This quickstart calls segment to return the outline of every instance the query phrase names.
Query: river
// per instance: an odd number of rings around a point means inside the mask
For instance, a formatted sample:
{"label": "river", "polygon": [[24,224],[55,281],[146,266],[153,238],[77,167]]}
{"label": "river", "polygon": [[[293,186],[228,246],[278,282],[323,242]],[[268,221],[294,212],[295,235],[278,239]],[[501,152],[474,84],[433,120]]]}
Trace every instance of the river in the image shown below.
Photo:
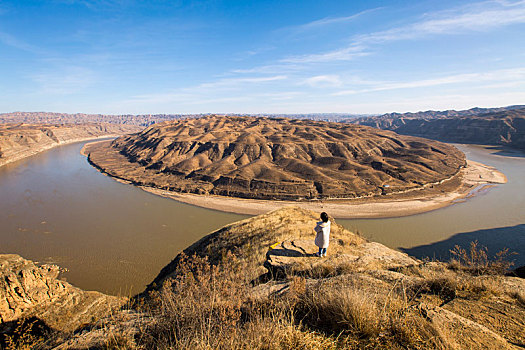
{"label": "river", "polygon": [[[63,273],[64,278],[80,288],[128,296],[140,292],[177,253],[206,234],[224,225],[248,217],[200,208],[150,194],[130,185],[122,184],[100,173],[88,164],[86,158],[79,153],[84,143],[77,143],[56,148],[0,168],[0,253],[15,253],[29,259],[43,263],[55,263],[68,270]],[[494,253],[505,246],[525,255],[525,154],[507,153],[496,148],[460,145],[468,158],[496,167],[508,177],[508,183],[494,187],[473,198],[446,208],[413,216],[387,219],[336,220],[347,228],[358,231],[366,237],[417,256],[446,257],[450,248],[455,244],[467,245],[471,240],[477,239]],[[514,258],[518,264],[525,264],[525,258],[520,255]]]}

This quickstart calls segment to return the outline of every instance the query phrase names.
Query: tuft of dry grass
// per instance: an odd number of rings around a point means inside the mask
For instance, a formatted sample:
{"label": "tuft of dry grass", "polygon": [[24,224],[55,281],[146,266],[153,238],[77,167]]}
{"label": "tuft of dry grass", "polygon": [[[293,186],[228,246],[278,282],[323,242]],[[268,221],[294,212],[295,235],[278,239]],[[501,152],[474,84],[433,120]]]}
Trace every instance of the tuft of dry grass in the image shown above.
{"label": "tuft of dry grass", "polygon": [[231,254],[227,254],[219,265],[211,265],[207,259],[196,256],[185,258],[179,263],[175,277],[166,282],[160,290],[151,293],[150,298],[142,307],[142,311],[150,314],[158,321],[146,330],[138,341],[139,346],[146,348],[175,349],[303,349],[335,348],[336,344],[335,340],[312,331],[306,330],[296,324],[293,315],[294,295],[300,294],[303,288],[300,281],[291,281],[287,298],[268,297],[254,298],[250,296],[248,279],[251,274],[246,271],[246,266]]}
{"label": "tuft of dry grass", "polygon": [[434,277],[423,279],[411,285],[409,291],[413,297],[419,296],[423,294],[431,294],[436,295],[442,299],[443,303],[447,303],[455,298],[457,293],[458,285],[457,279],[449,275]]}
{"label": "tuft of dry grass", "polygon": [[317,329],[328,333],[341,334],[339,333],[349,332],[358,336],[370,338],[379,335],[381,329],[380,324],[382,315],[374,296],[368,295],[357,289],[335,289],[331,290],[327,288],[308,288],[300,298],[300,302],[297,306],[297,317],[305,324],[313,329]]}
{"label": "tuft of dry grass", "polygon": [[469,251],[457,245],[450,252],[453,256],[449,263],[449,267],[452,269],[465,271],[475,275],[503,275],[515,264],[507,259],[516,252],[510,253],[508,248],[505,248],[497,253],[493,258],[489,258],[488,252],[488,248],[484,246],[480,246],[477,240],[470,243]]}
{"label": "tuft of dry grass", "polygon": [[385,289],[375,284],[367,284],[366,280],[346,280],[341,283],[333,283],[329,280],[321,281],[309,286],[299,298],[295,308],[296,321],[310,329],[322,332],[328,336],[336,336],[342,348],[408,348],[417,349],[438,348],[442,345],[436,331],[408,298],[406,289],[402,288]]}

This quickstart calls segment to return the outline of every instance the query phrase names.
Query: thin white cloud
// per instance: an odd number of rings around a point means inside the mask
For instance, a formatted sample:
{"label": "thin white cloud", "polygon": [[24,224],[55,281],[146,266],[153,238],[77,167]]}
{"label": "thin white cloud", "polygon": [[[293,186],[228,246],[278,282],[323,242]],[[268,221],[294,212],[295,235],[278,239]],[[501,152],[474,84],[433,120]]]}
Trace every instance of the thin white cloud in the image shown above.
{"label": "thin white cloud", "polygon": [[343,61],[351,60],[357,57],[361,57],[370,54],[367,52],[365,52],[364,47],[360,45],[356,45],[340,49],[319,54],[312,54],[300,56],[291,57],[287,58],[281,60],[281,62],[290,63],[318,63],[322,62]]}
{"label": "thin white cloud", "polygon": [[281,75],[275,75],[277,76],[261,77],[233,78],[222,79],[190,87],[182,88],[169,92],[138,95],[125,102],[128,103],[140,103],[144,104],[165,103],[180,102],[187,103],[192,102],[202,104],[204,101],[221,102],[245,101],[244,93],[234,97],[209,97],[212,96],[217,96],[217,91],[225,91],[235,89],[243,88],[247,85],[269,83],[287,79],[287,76]]}
{"label": "thin white cloud", "polygon": [[366,44],[399,40],[417,39],[428,35],[439,34],[451,34],[468,31],[486,31],[495,28],[520,23],[525,23],[525,2],[521,1],[510,5],[504,5],[503,8],[495,9],[481,9],[477,6],[461,9],[457,12],[449,11],[429,17],[434,17],[402,27],[392,29],[359,36],[354,38],[356,43]]}
{"label": "thin white cloud", "polygon": [[293,31],[298,32],[307,30],[316,29],[329,25],[337,24],[341,23],[350,22],[365,14],[376,11],[382,9],[382,7],[377,8],[365,10],[349,16],[333,17],[327,17],[317,20],[311,21],[311,22],[288,28]]}
{"label": "thin white cloud", "polygon": [[14,36],[4,32],[0,32],[0,43],[17,49],[33,53],[41,53],[42,51],[38,48],[19,39],[15,37]]}
{"label": "thin white cloud", "polygon": [[32,78],[37,84],[40,94],[65,95],[76,93],[94,84],[96,80],[96,74],[92,70],[82,67],[69,66],[71,67],[65,67],[59,70],[40,73],[33,76]]}
{"label": "thin white cloud", "polygon": [[353,37],[349,46],[326,52],[286,58],[281,62],[310,63],[337,61],[346,61],[367,55],[368,48],[375,44],[394,41],[418,39],[431,35],[452,34],[461,33],[469,31],[486,31],[496,28],[516,24],[525,23],[525,1],[511,2],[491,1],[467,6],[448,11],[428,15],[421,21],[387,30],[364,34]]}
{"label": "thin white cloud", "polygon": [[56,2],[71,5],[78,5],[76,4],[82,5],[90,9],[110,8],[120,7],[131,1],[121,0],[55,0]]}
{"label": "thin white cloud", "polygon": [[343,85],[343,83],[338,75],[317,75],[319,76],[314,76],[304,80],[303,84],[310,85],[308,86],[315,87],[339,87]]}
{"label": "thin white cloud", "polygon": [[235,78],[229,78],[223,79],[216,81],[202,84],[197,87],[199,88],[203,88],[226,87],[233,87],[237,86],[241,84],[245,84],[262,83],[283,80],[287,79],[287,75],[274,75],[276,76],[264,77],[257,77]]}
{"label": "thin white cloud", "polygon": [[305,67],[301,64],[283,63],[278,64],[271,64],[259,66],[247,69],[235,69],[230,71],[229,73],[238,74],[282,74],[283,72],[287,73],[295,71],[300,71]]}
{"label": "thin white cloud", "polygon": [[391,90],[428,87],[450,84],[456,84],[476,82],[477,83],[491,81],[525,81],[525,68],[519,68],[499,70],[488,72],[451,75],[439,78],[402,82],[384,83],[371,88],[361,89],[352,89],[340,91],[332,94],[334,96],[353,95],[355,94],[380,91]]}

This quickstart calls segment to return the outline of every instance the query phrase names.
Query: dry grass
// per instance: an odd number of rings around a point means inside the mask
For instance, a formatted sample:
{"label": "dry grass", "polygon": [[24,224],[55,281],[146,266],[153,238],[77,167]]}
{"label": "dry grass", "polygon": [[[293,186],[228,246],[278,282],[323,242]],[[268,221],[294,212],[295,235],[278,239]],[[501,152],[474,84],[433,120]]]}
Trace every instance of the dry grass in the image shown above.
{"label": "dry grass", "polygon": [[300,297],[295,309],[297,321],[311,329],[319,331],[330,336],[337,336],[345,344],[357,348],[412,348],[416,349],[439,348],[440,343],[436,336],[436,332],[428,322],[422,316],[407,297],[406,290],[392,288],[388,290],[374,284],[367,285],[366,280],[358,279],[353,281],[349,279],[341,283],[333,283],[329,280],[321,281],[307,288]]}
{"label": "dry grass", "polygon": [[329,278],[322,279],[317,282],[303,277],[291,276],[287,283],[288,287],[285,294],[254,297],[248,283],[244,264],[231,254],[218,265],[211,265],[206,258],[197,257],[185,258],[179,265],[174,278],[166,282],[163,288],[151,294],[141,311],[150,314],[158,321],[136,339],[138,347],[168,349],[305,349],[358,348],[375,348],[379,347],[424,349],[440,347],[436,332],[411,303],[405,291],[377,289],[375,284],[362,285],[362,280],[352,280],[353,276],[345,276],[340,280]]}
{"label": "dry grass", "polygon": [[453,277],[449,276],[444,276],[440,277],[436,277],[428,278],[422,280],[415,283],[410,286],[410,292],[414,298],[423,294],[429,294],[436,295],[441,299],[443,303],[447,303],[455,298],[457,294],[458,284],[457,280]]}
{"label": "dry grass", "polygon": [[10,330],[4,328],[0,334],[0,349],[11,350],[21,350],[42,349],[46,348],[46,340],[52,335],[52,331],[39,319],[32,317],[33,318],[23,319],[11,322],[10,325],[2,324],[3,327],[8,328],[13,328]]}
{"label": "dry grass", "polygon": [[[444,349],[455,343],[452,333],[430,321],[422,310],[427,306],[431,307],[445,304],[456,298],[473,300],[505,293],[497,282],[501,277],[492,275],[508,267],[503,260],[506,253],[499,255],[500,260],[489,261],[485,250],[474,243],[468,252],[458,247],[455,261],[449,264],[434,262],[387,271],[379,269],[374,273],[360,272],[349,262],[334,260],[312,266],[297,266],[301,273],[286,274],[282,280],[252,287],[251,281],[261,275],[261,267],[269,246],[284,239],[313,237],[312,224],[317,218],[311,212],[296,208],[289,208],[246,220],[225,227],[200,240],[171,262],[156,280],[156,286],[122,310],[113,314],[108,309],[108,317],[91,327],[92,332],[102,335],[90,343],[89,348],[124,349]],[[346,247],[364,242],[362,238],[333,223],[331,253],[344,253]],[[524,295],[517,293],[513,297],[517,304],[524,305]],[[475,276],[487,272],[490,276]]]}
{"label": "dry grass", "polygon": [[[409,269],[411,273],[419,278],[416,282],[410,285],[407,291],[411,298],[417,299],[423,296],[433,295],[438,297],[442,305],[448,303],[456,298],[460,298],[470,300],[477,300],[487,297],[498,296],[504,293],[504,291],[499,283],[497,278],[481,278],[481,276],[472,276],[470,272],[456,269],[452,270],[444,269],[426,269],[417,267]],[[406,269],[404,273],[408,273]]]}
{"label": "dry grass", "polygon": [[[497,289],[490,279],[480,279],[465,272],[417,267],[405,268],[406,275],[418,276],[411,282],[388,283],[367,275],[350,270],[342,274],[332,271],[316,278],[301,276],[287,276],[285,293],[255,295],[248,281],[253,274],[246,262],[227,252],[218,265],[211,264],[206,257],[181,257],[176,270],[163,286],[135,305],[136,311],[153,321],[142,325],[132,324],[137,330],[129,333],[129,326],[116,314],[99,323],[98,329],[105,335],[93,348],[116,349],[374,349],[378,348],[401,349],[446,349],[450,334],[432,324],[421,312],[418,306],[422,297],[430,295],[439,297],[443,304],[457,297],[475,298],[486,293],[494,293]],[[36,343],[22,339],[8,349],[32,349]],[[523,295],[512,295],[517,301],[523,303]]]}
{"label": "dry grass", "polygon": [[523,292],[516,292],[511,295],[519,304],[521,304],[524,308],[525,306],[525,293]]}
{"label": "dry grass", "polygon": [[316,287],[308,288],[301,297],[299,305],[297,307],[297,315],[302,322],[314,329],[318,329],[328,333],[333,333],[337,334],[345,332],[350,332],[360,337],[371,337],[378,336],[381,330],[380,326],[382,315],[374,296],[365,294],[360,290],[352,288],[331,290],[321,285]]}
{"label": "dry grass", "polygon": [[292,297],[281,300],[271,298],[257,299],[251,298],[243,264],[230,253],[221,265],[211,265],[206,258],[192,257],[179,264],[176,277],[165,283],[162,289],[151,294],[151,299],[141,310],[152,314],[158,322],[147,330],[138,341],[139,345],[148,348],[173,349],[303,349],[333,348],[336,344],[335,340],[320,335],[314,332],[301,329],[294,322]]}
{"label": "dry grass", "polygon": [[449,264],[450,268],[465,271],[475,275],[504,275],[514,264],[508,260],[509,256],[517,253],[510,253],[508,247],[498,252],[493,258],[489,258],[488,251],[488,247],[480,246],[477,240],[470,243],[469,251],[457,245],[450,251],[453,256]]}

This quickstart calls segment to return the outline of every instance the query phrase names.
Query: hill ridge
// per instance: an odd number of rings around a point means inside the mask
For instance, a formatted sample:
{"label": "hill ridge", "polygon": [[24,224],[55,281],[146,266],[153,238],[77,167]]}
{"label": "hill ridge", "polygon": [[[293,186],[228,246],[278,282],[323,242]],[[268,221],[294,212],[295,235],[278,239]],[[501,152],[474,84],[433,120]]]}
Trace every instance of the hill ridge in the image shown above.
{"label": "hill ridge", "polygon": [[135,183],[173,191],[261,199],[283,199],[298,200],[322,198],[353,198],[397,192],[439,182],[454,176],[465,164],[465,156],[453,146],[419,138],[400,136],[394,133],[350,124],[280,118],[209,116],[203,118],[164,122],[149,127],[139,133],[119,138],[109,146],[90,150],[90,161],[109,174]]}

